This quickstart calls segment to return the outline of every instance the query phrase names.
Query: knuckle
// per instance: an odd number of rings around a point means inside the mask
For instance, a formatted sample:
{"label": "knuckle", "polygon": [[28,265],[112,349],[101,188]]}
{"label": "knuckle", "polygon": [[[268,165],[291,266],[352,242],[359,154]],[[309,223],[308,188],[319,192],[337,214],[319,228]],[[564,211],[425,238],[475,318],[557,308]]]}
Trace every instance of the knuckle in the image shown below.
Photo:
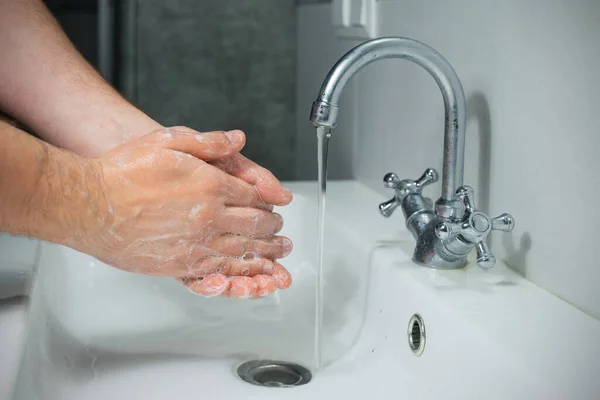
{"label": "knuckle", "polygon": [[227,151],[230,143],[226,143],[221,141],[214,141],[216,142],[212,142],[210,146],[213,153],[213,154],[218,155]]}
{"label": "knuckle", "polygon": [[215,149],[224,149],[231,143],[223,131],[214,131],[212,132],[208,132],[202,134],[204,141]]}
{"label": "knuckle", "polygon": [[236,236],[237,242],[234,246],[235,252],[241,254],[243,258],[247,253],[253,250],[253,243],[251,243],[250,238],[249,238],[242,236]]}
{"label": "knuckle", "polygon": [[214,273],[218,274],[229,275],[231,271],[232,267],[230,259],[224,257],[220,257],[216,267]]}
{"label": "knuckle", "polygon": [[174,134],[177,133],[170,128],[163,128],[154,132],[155,137],[160,141],[163,141],[172,139]]}
{"label": "knuckle", "polygon": [[261,166],[257,164],[252,167],[252,171],[256,179],[261,180],[265,180],[272,184],[274,182],[279,182],[278,180],[272,172],[264,167]]}
{"label": "knuckle", "polygon": [[193,270],[195,275],[200,276],[204,276],[209,274],[211,269],[212,259],[210,258],[203,258],[199,260],[198,260],[194,266]]}
{"label": "knuckle", "polygon": [[196,131],[186,126],[180,125],[176,125],[178,126],[174,126],[166,129],[169,129],[173,131],[187,133],[196,132]]}
{"label": "knuckle", "polygon": [[201,187],[202,185],[202,191],[205,192],[213,194],[222,192],[223,186],[223,185],[221,181],[217,176],[213,175],[206,177],[202,180]]}
{"label": "knuckle", "polygon": [[259,255],[269,255],[273,253],[275,251],[276,247],[273,242],[273,241],[268,239],[264,240],[255,240],[254,247],[254,251]]}

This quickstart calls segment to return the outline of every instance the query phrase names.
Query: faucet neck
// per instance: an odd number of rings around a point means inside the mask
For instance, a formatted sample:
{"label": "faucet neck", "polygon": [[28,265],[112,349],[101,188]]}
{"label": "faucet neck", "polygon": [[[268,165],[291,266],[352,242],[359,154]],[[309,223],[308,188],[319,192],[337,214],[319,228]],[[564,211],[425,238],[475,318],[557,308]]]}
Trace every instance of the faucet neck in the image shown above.
{"label": "faucet neck", "polygon": [[442,213],[441,218],[451,218],[456,215],[449,211],[454,208],[456,202],[455,189],[463,185],[465,133],[466,115],[466,103],[463,89],[457,74],[449,63],[440,53],[428,46],[412,39],[399,37],[390,37],[371,40],[360,45],[351,50],[340,59],[331,70],[322,85],[317,99],[313,104],[311,115],[311,120],[315,126],[335,127],[337,120],[339,99],[344,87],[353,75],[365,66],[380,59],[397,58],[409,60],[419,65],[429,72],[441,89],[445,110],[444,143],[442,181],[442,190],[441,199],[437,202],[443,206],[436,208]]}

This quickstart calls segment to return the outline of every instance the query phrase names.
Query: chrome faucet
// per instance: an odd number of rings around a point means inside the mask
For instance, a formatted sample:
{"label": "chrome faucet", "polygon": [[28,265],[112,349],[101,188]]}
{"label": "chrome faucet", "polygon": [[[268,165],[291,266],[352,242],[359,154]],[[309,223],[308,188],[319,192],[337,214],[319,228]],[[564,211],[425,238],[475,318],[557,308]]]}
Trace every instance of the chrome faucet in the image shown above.
{"label": "chrome faucet", "polygon": [[421,265],[441,269],[461,268],[467,264],[467,256],[474,247],[477,252],[477,264],[484,269],[493,268],[496,260],[486,244],[487,237],[492,230],[512,231],[515,221],[508,213],[492,219],[476,209],[472,201],[473,189],[463,185],[466,109],[466,103],[463,89],[457,74],[445,58],[434,49],[413,39],[398,37],[378,38],[361,44],[348,52],[334,65],[322,85],[317,100],[313,103],[310,120],[317,127],[335,128],[339,111],[338,102],[343,89],[352,76],[363,67],[379,59],[396,58],[409,60],[429,71],[441,90],[445,108],[444,145],[441,197],[435,202],[435,211],[430,204],[430,200],[422,196],[422,188],[438,180],[437,172],[430,168],[417,180],[400,180],[396,174],[389,173],[384,176],[384,186],[395,190],[394,198],[378,206],[382,216],[389,217],[399,205],[406,217],[406,225],[417,241],[412,260]]}

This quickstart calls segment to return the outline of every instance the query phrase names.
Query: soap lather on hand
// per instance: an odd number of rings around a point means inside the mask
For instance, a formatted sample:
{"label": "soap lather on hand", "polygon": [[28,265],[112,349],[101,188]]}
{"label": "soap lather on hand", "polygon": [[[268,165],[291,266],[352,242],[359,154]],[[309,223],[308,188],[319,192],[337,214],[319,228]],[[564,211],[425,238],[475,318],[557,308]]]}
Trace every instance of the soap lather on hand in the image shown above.
{"label": "soap lather on hand", "polygon": [[101,218],[96,218],[99,224],[86,229],[88,242],[74,245],[115,267],[137,273],[175,277],[192,291],[205,296],[217,296],[259,298],[291,285],[291,274],[275,260],[288,256],[292,249],[292,241],[288,238],[277,235],[283,225],[282,217],[272,211],[274,205],[282,206],[290,203],[292,196],[271,173],[242,156],[239,151],[245,143],[245,135],[240,131],[199,133],[183,126],[159,130],[117,147],[92,163],[102,181],[104,196],[97,208],[106,211]]}

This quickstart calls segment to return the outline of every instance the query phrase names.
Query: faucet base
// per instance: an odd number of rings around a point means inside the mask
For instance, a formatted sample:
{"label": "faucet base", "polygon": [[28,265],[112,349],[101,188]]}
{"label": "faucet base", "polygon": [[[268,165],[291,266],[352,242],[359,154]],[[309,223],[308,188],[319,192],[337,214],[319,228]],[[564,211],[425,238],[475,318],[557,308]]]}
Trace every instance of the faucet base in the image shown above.
{"label": "faucet base", "polygon": [[419,265],[435,269],[445,269],[443,270],[463,268],[467,263],[467,256],[472,248],[467,246],[456,246],[449,248],[437,237],[435,228],[443,219],[434,213],[428,205],[428,199],[423,197],[419,194],[411,194],[404,197],[400,202],[400,206],[404,213],[406,220],[406,227],[412,234],[416,241],[416,246],[413,253],[413,262]]}
{"label": "faucet base", "polygon": [[449,253],[441,241],[437,238],[432,230],[427,230],[416,239],[417,243],[414,251],[412,260],[418,265],[434,269],[447,270],[464,268],[467,264],[467,257],[468,253],[459,255]]}

